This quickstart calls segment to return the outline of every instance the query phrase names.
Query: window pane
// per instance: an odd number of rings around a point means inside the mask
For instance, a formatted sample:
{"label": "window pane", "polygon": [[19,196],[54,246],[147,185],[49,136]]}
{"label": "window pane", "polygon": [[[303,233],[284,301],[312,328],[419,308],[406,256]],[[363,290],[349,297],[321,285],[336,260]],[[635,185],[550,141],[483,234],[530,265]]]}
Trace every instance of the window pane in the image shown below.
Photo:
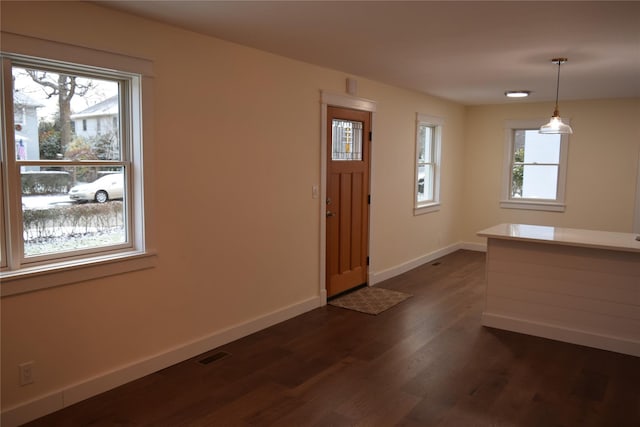
{"label": "window pane", "polygon": [[514,130],[513,164],[512,168],[511,193],[511,198],[540,199],[556,200],[557,196],[558,175],[560,156],[560,149],[561,135],[545,134],[539,134],[537,130]]}
{"label": "window pane", "polygon": [[428,126],[424,125],[419,125],[418,144],[418,161],[425,163],[433,163],[433,139],[434,131],[433,127]]}
{"label": "window pane", "polygon": [[514,161],[518,162],[533,163],[559,163],[560,155],[560,147],[561,135],[549,134],[541,134],[536,130],[516,130],[514,141]]}
{"label": "window pane", "polygon": [[419,166],[418,167],[418,181],[417,198],[418,202],[431,201],[434,199],[433,190],[433,178],[434,172],[433,165],[428,164]]}
{"label": "window pane", "polygon": [[72,251],[99,248],[126,243],[126,221],[124,215],[124,204],[126,200],[124,167],[73,166],[73,167],[51,167],[46,170],[29,170],[25,167],[21,167],[24,256],[29,257]]}
{"label": "window pane", "polygon": [[523,177],[524,169],[524,165],[514,165],[512,169],[511,190],[511,198],[521,198],[522,196]]}
{"label": "window pane", "polygon": [[513,167],[512,192],[512,198],[545,199],[556,200],[557,194],[558,166],[538,165],[518,165]]}
{"label": "window pane", "polygon": [[16,160],[121,160],[120,119],[119,82],[114,81],[63,74],[37,69],[13,67],[14,89],[14,108],[16,155]]}
{"label": "window pane", "polygon": [[354,122],[345,120],[335,119],[332,122],[332,160],[336,161],[345,160],[362,160],[362,150],[363,124],[360,122]]}

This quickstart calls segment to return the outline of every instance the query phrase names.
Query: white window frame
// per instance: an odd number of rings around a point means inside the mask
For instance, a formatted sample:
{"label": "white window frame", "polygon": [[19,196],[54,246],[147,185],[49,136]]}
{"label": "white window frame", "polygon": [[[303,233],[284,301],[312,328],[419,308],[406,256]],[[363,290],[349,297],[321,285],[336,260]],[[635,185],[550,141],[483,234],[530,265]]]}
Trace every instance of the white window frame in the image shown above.
{"label": "white window frame", "polygon": [[130,138],[129,153],[130,169],[127,206],[131,231],[130,244],[119,248],[107,247],[104,251],[72,255],[67,258],[60,258],[28,264],[22,262],[21,248],[11,247],[21,240],[19,220],[20,193],[8,169],[16,167],[12,150],[13,133],[4,131],[13,121],[13,96],[5,90],[2,102],[2,138],[7,148],[0,159],[0,225],[2,229],[1,249],[3,254],[3,265],[0,273],[2,297],[154,267],[157,261],[154,246],[150,191],[151,185],[152,108],[142,108],[142,104],[151,106],[153,87],[153,64],[148,60],[71,45],[2,32],[3,79],[11,78],[11,61],[16,61],[16,65],[31,64],[73,70],[94,71],[98,74],[112,75],[116,78],[127,77],[130,87],[124,105],[132,117],[131,126],[123,129]]}
{"label": "white window frame", "polygon": [[[441,205],[440,198],[441,157],[442,147],[442,133],[445,120],[440,117],[416,113],[415,140],[415,162],[414,185],[414,215],[419,215],[437,211],[439,210]],[[418,194],[419,165],[427,164],[419,160],[419,136],[420,126],[427,126],[433,128],[433,143],[432,147],[433,151],[432,155],[433,161],[431,164],[433,165],[433,199],[426,201],[418,201]]]}
{"label": "white window frame", "polygon": [[[505,144],[504,155],[502,188],[500,204],[500,208],[513,209],[534,210],[547,211],[564,212],[566,207],[565,201],[566,175],[568,159],[568,134],[561,135],[557,183],[557,195],[556,199],[537,199],[515,198],[511,197],[513,159],[514,153],[514,132],[517,130],[537,130],[549,120],[540,118],[542,119],[520,120],[509,120],[505,121]],[[562,119],[569,123],[568,119]]]}

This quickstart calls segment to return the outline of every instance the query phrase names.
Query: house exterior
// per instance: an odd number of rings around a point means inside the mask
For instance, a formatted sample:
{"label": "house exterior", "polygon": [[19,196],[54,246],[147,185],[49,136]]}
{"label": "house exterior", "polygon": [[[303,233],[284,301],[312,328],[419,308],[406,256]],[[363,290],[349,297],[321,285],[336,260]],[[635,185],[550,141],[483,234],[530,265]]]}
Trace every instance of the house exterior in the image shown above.
{"label": "house exterior", "polygon": [[118,115],[119,111],[118,96],[116,95],[87,108],[81,111],[71,115],[72,125],[75,130],[75,135],[84,138],[90,138],[111,133],[118,129]]}
{"label": "house exterior", "polygon": [[20,160],[37,160],[40,158],[39,149],[38,124],[38,113],[37,109],[43,106],[28,96],[20,92],[14,92],[14,121],[16,152],[16,158]]}

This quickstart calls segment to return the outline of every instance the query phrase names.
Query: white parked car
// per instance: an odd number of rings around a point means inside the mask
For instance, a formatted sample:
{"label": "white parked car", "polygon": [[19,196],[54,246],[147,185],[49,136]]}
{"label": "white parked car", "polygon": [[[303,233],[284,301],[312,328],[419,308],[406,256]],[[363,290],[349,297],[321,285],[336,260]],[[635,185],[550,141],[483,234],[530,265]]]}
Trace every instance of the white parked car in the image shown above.
{"label": "white parked car", "polygon": [[72,187],[68,193],[69,197],[75,201],[94,201],[99,203],[103,203],[113,199],[122,199],[124,191],[124,177],[123,173],[114,173],[102,177],[90,183],[82,184]]}

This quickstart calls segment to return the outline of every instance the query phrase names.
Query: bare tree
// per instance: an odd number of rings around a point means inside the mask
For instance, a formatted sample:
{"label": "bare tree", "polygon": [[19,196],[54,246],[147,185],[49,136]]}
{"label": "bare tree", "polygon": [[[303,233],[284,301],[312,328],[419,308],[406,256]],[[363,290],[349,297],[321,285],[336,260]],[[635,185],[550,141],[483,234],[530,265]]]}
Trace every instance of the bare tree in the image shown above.
{"label": "bare tree", "polygon": [[47,98],[58,97],[58,102],[60,118],[60,130],[62,151],[63,153],[71,141],[71,101],[74,96],[83,96],[95,86],[90,80],[85,83],[78,81],[78,77],[63,74],[49,73],[45,71],[35,70],[25,70],[34,82],[42,86],[46,94]]}

